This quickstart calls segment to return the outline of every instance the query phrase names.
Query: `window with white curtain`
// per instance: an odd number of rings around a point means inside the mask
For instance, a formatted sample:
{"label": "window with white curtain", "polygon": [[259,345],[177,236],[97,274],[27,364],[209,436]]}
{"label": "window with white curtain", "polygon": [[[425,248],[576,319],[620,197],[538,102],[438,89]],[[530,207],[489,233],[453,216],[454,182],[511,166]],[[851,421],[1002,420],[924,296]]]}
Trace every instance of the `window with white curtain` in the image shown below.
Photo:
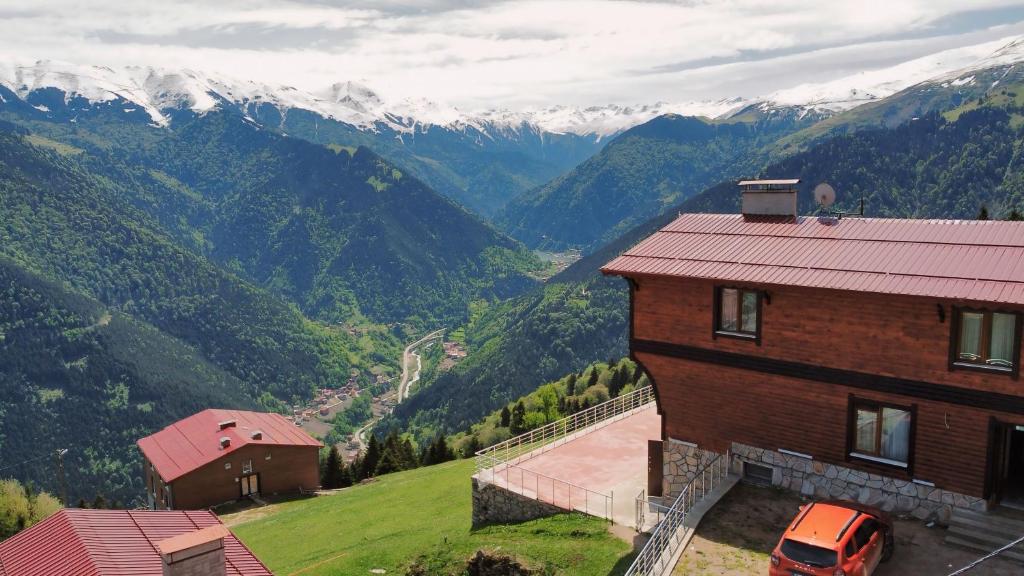
{"label": "window with white curtain", "polygon": [[759,295],[757,291],[732,288],[718,288],[718,303],[716,331],[723,334],[756,337],[758,330],[758,319],[760,303]]}
{"label": "window with white curtain", "polygon": [[912,422],[912,413],[909,408],[890,406],[863,400],[854,400],[854,430],[850,431],[852,435],[852,456],[874,460],[893,465],[906,466],[909,461],[911,447],[910,442]]}
{"label": "window with white curtain", "polygon": [[959,328],[957,335],[955,363],[961,365],[974,365],[1006,370],[1013,370],[1016,360],[1018,314],[969,310],[960,310],[958,316]]}

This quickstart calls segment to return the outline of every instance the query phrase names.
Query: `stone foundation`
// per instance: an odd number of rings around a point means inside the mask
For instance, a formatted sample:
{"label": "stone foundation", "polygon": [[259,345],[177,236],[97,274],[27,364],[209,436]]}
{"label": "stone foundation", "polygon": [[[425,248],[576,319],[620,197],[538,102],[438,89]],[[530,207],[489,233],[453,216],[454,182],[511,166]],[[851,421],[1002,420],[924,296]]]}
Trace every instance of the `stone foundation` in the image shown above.
{"label": "stone foundation", "polygon": [[731,449],[733,470],[742,474],[744,461],[769,467],[772,471],[772,485],[796,491],[809,498],[853,500],[880,508],[885,511],[900,514],[907,514],[922,520],[931,519],[943,524],[947,524],[953,508],[984,510],[987,503],[982,499],[948,491],[925,484],[892,478],[826,463],[801,456],[734,443]]}
{"label": "stone foundation", "polygon": [[477,477],[472,477],[472,524],[474,528],[488,524],[499,523],[516,523],[566,512],[561,508],[520,495],[493,484],[480,481]]}
{"label": "stone foundation", "polygon": [[671,503],[681,493],[683,489],[690,481],[695,479],[694,486],[697,490],[701,489],[701,480],[698,475],[718,454],[708,450],[701,449],[692,444],[669,438],[663,444],[663,498],[666,503]]}

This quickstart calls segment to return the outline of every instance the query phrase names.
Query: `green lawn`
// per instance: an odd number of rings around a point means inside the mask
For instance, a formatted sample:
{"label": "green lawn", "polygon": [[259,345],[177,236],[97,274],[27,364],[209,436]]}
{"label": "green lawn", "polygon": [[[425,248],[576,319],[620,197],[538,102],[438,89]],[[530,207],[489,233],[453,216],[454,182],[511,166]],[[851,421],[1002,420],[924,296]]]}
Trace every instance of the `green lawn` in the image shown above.
{"label": "green lawn", "polygon": [[233,530],[276,575],[362,575],[379,568],[401,576],[416,559],[430,568],[428,574],[461,574],[466,559],[478,549],[499,550],[537,567],[548,566],[552,574],[600,576],[623,572],[631,546],[608,532],[606,521],[577,514],[567,514],[519,524],[492,526],[474,531],[470,529],[472,461],[463,460],[386,476],[373,483],[348,489],[336,495],[288,502],[224,517]]}

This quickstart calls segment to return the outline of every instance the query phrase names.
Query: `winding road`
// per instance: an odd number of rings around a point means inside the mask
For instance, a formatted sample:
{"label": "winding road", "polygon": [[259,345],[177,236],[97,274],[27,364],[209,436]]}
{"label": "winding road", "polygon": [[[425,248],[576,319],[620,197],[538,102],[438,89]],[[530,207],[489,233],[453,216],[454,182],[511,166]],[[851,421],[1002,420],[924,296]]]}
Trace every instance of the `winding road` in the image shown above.
{"label": "winding road", "polygon": [[[398,401],[399,403],[408,398],[411,386],[419,380],[420,372],[422,366],[421,357],[412,350],[428,341],[443,337],[444,329],[442,328],[433,332],[414,342],[408,345],[403,352],[402,365],[402,374],[398,391]],[[410,381],[409,376],[410,356],[415,356],[417,365],[414,377]]]}
{"label": "winding road", "polygon": [[[431,333],[410,344],[404,349],[402,359],[402,373],[398,390],[398,404],[409,397],[411,386],[419,380],[422,367],[422,358],[412,350],[429,341],[441,338],[446,329],[442,328]],[[366,448],[365,434],[380,418],[373,418],[356,432],[356,439],[359,445],[360,452],[364,452]],[[416,357],[416,370],[413,378],[409,379],[409,368],[411,357]]]}

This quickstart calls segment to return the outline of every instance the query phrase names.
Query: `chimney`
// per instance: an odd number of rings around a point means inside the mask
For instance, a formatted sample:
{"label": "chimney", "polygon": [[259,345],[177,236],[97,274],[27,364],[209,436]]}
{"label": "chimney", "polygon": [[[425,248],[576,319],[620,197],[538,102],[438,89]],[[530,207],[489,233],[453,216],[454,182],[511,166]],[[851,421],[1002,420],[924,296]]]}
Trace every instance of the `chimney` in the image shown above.
{"label": "chimney", "polygon": [[226,436],[219,438],[219,442],[222,449],[226,448],[230,446],[230,438]]}
{"label": "chimney", "polygon": [[255,430],[251,432],[251,439],[254,440],[262,440],[263,436],[263,434],[261,430]]}
{"label": "chimney", "polygon": [[223,539],[231,533],[221,523],[210,527],[182,534],[156,543],[162,560],[162,576],[226,576],[226,565]]}
{"label": "chimney", "polygon": [[746,217],[752,216],[787,217],[795,219],[798,215],[797,208],[797,186],[801,180],[798,179],[786,179],[782,180],[745,180],[739,182],[742,195],[742,214]]}
{"label": "chimney", "polygon": [[219,429],[223,430],[230,427],[236,427],[237,424],[235,419],[230,419],[228,420],[222,421],[218,423]]}

